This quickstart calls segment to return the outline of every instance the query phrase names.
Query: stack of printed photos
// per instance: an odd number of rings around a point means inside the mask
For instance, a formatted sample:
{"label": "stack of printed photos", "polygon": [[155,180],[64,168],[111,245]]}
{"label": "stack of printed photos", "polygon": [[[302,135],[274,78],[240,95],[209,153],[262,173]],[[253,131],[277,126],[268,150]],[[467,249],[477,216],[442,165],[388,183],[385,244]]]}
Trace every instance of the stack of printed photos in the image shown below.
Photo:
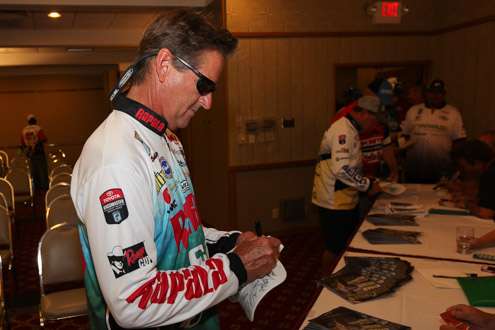
{"label": "stack of printed photos", "polygon": [[329,276],[323,278],[318,282],[336,294],[352,303],[357,303],[385,295],[393,292],[405,283],[412,279],[411,274],[413,267],[410,263],[399,258],[375,257],[345,257],[346,266],[337,272]]}
{"label": "stack of printed photos", "polygon": [[392,214],[377,213],[375,214],[371,214],[366,217],[367,221],[377,226],[418,226],[414,215]]}
{"label": "stack of printed photos", "polygon": [[371,244],[421,244],[421,242],[418,238],[421,234],[420,232],[396,230],[383,228],[377,228],[375,229],[370,229],[363,232],[362,234],[367,241]]}
{"label": "stack of printed photos", "polygon": [[407,330],[412,328],[406,326],[394,323],[362,313],[343,307],[338,307],[311,320],[304,330],[362,330],[367,329],[392,330]]}

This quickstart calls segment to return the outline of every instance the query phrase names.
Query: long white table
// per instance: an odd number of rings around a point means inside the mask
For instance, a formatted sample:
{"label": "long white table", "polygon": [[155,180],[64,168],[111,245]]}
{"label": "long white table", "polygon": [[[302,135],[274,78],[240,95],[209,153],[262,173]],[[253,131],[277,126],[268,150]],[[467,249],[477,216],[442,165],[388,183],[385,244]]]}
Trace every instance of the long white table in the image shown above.
{"label": "long white table", "polygon": [[[413,329],[424,330],[438,330],[442,322],[439,315],[448,307],[460,303],[469,304],[461,288],[437,288],[432,283],[432,278],[428,279],[424,274],[435,269],[442,270],[442,274],[455,272],[468,273],[480,273],[480,265],[460,262],[452,262],[436,260],[427,260],[419,258],[400,258],[411,262],[416,269],[411,273],[413,280],[405,284],[392,294],[357,304],[353,304],[324,288],[303,323],[301,329],[305,327],[310,319],[314,318],[337,307],[342,306],[377,317],[409,326]],[[353,256],[377,256],[372,254],[365,254],[348,252],[344,255]],[[345,265],[344,258],[342,258],[334,272],[338,271]],[[495,313],[495,308],[481,308],[485,311]],[[446,280],[455,285],[456,280]]]}
{"label": "long white table", "polygon": [[[451,259],[474,262],[489,263],[488,261],[483,261],[473,258],[471,254],[460,254],[456,252],[456,227],[465,225],[474,227],[476,236],[480,236],[490,231],[495,229],[495,223],[491,220],[482,219],[472,216],[434,215],[429,215],[415,217],[419,226],[376,226],[365,220],[350,244],[350,248],[377,252],[388,253],[411,256],[422,256],[434,258]],[[396,201],[409,202],[422,205],[427,210],[431,208],[441,208],[438,202],[442,196],[442,192],[434,191],[432,185],[406,185],[407,190],[404,194],[395,197],[389,196],[385,196],[377,200],[373,208],[368,214],[383,213],[383,206],[392,201]],[[417,231],[422,233],[419,239],[422,244],[371,244],[361,235],[365,230],[378,228],[379,227],[401,230],[413,231]],[[495,255],[495,248],[487,248],[479,252]]]}

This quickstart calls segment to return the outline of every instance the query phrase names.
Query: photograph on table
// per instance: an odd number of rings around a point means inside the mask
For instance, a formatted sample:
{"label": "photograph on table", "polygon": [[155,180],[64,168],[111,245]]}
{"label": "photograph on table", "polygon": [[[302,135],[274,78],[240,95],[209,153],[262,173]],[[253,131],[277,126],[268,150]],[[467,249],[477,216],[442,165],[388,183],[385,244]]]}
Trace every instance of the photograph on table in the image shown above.
{"label": "photograph on table", "polygon": [[356,311],[343,307],[338,307],[311,320],[304,330],[341,330],[345,329],[352,330],[376,329],[385,330],[406,330],[411,329],[410,327],[398,324]]}
{"label": "photograph on table", "polygon": [[371,244],[421,244],[421,242],[418,238],[421,234],[421,232],[411,231],[406,231],[390,229],[382,228],[378,228],[374,229],[368,229],[362,233],[363,237]]}
{"label": "photograph on table", "polygon": [[395,291],[400,286],[412,279],[411,274],[413,268],[410,263],[399,258],[361,257],[345,257],[345,267],[333,274],[323,278],[318,282],[334,293],[354,304],[376,298]]}

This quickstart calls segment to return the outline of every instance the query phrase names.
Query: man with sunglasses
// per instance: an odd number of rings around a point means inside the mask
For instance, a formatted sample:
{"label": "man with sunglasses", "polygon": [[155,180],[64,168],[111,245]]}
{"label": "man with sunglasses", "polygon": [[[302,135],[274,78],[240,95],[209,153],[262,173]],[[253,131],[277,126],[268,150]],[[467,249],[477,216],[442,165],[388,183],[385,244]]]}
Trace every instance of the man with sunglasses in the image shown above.
{"label": "man with sunglasses", "polygon": [[196,207],[194,191],[181,144],[174,131],[186,127],[200,108],[209,109],[212,104],[212,95],[226,57],[235,51],[237,41],[228,31],[213,26],[202,16],[190,11],[175,11],[158,18],[148,27],[140,44],[138,58],[126,71],[110,96],[114,110],[89,138],[74,169],[71,186],[71,194],[81,221],[79,228],[85,264],[85,277],[91,325],[93,329],[145,328],[176,329],[188,328],[201,329],[216,329],[220,326],[210,307],[237,293],[243,284],[264,276],[273,269],[277,261],[280,242],[277,238],[257,237],[254,233],[224,232],[202,226]]}

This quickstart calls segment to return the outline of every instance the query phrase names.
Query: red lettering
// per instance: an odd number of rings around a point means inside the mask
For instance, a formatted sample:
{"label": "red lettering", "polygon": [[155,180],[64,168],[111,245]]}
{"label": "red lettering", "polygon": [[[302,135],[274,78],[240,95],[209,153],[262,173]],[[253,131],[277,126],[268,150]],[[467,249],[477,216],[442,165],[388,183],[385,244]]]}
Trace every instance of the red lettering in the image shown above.
{"label": "red lettering", "polygon": [[151,302],[161,304],[165,302],[166,295],[168,290],[168,276],[166,272],[162,272],[157,274],[157,279],[160,275],[160,279],[158,284],[155,289],[151,298]]}
{"label": "red lettering", "polygon": [[214,291],[213,288],[210,288],[208,282],[208,275],[207,271],[203,268],[198,266],[195,266],[195,270],[196,270],[198,274],[204,290],[205,295],[206,294]]}
{"label": "red lettering", "polygon": [[[129,303],[133,303],[137,298],[141,296],[141,298],[137,306],[143,310],[147,308],[147,305],[153,292],[153,285],[156,279],[156,277],[155,277],[145,283],[129,296],[126,300]],[[157,276],[161,275],[158,272]]]}
{"label": "red lettering", "polygon": [[186,202],[184,206],[184,212],[187,218],[189,218],[194,229],[196,231],[201,223],[197,209],[195,205],[195,202],[193,194],[189,194],[186,198]]}
{"label": "red lettering", "polygon": [[135,114],[135,118],[143,122],[148,124],[157,130],[161,131],[164,129],[165,125],[162,121],[157,118],[152,114],[147,112],[143,109],[139,109]]}
{"label": "red lettering", "polygon": [[[223,269],[223,263],[221,259],[213,258],[206,260],[207,267],[212,271],[211,276],[214,288],[209,287],[209,280],[208,271],[204,268],[200,266],[195,266],[192,268],[187,268],[181,271],[169,272],[159,272],[151,279],[146,282],[132,293],[126,300],[130,305],[135,302],[139,297],[138,308],[145,310],[150,302],[153,304],[174,304],[180,292],[185,290],[184,297],[186,300],[190,300],[201,297],[216,290],[221,285],[227,282],[227,277]],[[169,291],[168,298],[166,298]]]}
{"label": "red lettering", "polygon": [[171,286],[170,287],[170,295],[168,296],[167,303],[172,305],[175,301],[179,292],[184,290],[184,276],[179,272],[171,272],[170,275]]}
{"label": "red lettering", "polygon": [[201,297],[203,294],[200,283],[199,279],[199,275],[195,269],[191,270],[187,269],[183,271],[185,280],[186,280],[186,283],[185,288],[186,286],[185,298],[188,300]]}
{"label": "red lettering", "polygon": [[214,290],[215,290],[221,285],[227,282],[227,277],[224,271],[223,265],[223,261],[221,259],[215,258],[211,258],[206,261],[206,265],[211,269],[217,271],[212,273],[212,277]]}
{"label": "red lettering", "polygon": [[177,247],[180,252],[180,241],[186,249],[188,248],[189,238],[192,232],[190,228],[184,225],[188,219],[192,227],[193,231],[196,231],[199,227],[201,223],[197,209],[195,205],[194,194],[189,194],[186,198],[185,204],[183,205],[183,209],[178,211],[171,219],[171,222]]}
{"label": "red lettering", "polygon": [[145,253],[145,248],[143,247],[141,248],[135,252],[131,249],[126,250],[124,256],[127,262],[127,265],[130,266],[135,263],[140,259],[144,257]]}

